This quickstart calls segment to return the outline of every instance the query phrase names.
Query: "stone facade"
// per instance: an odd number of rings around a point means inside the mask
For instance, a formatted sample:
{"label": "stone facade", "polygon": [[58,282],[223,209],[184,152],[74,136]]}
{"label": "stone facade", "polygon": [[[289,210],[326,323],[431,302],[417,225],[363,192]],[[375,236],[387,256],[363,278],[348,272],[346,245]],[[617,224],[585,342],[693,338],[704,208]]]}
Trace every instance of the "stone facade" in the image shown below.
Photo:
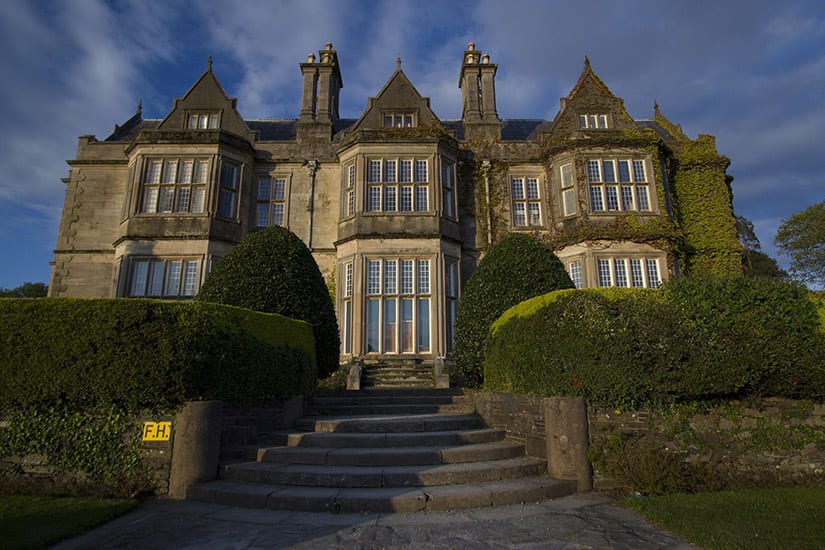
{"label": "stone facade", "polygon": [[[690,141],[656,109],[655,120],[634,120],[586,61],[580,77],[553,120],[511,120],[499,118],[495,96],[496,65],[471,43],[463,54],[459,85],[464,105],[461,120],[440,120],[402,70],[400,65],[357,120],[339,118],[338,105],[343,82],[337,52],[329,45],[300,64],[303,86],[298,119],[244,120],[212,71],[211,64],[162,120],[142,118],[141,109],[103,141],[81,135],[69,176],[50,283],[51,296],[107,297],[150,296],[184,300],[193,297],[213,266],[250,232],[273,223],[286,226],[308,245],[324,275],[336,284],[336,305],[341,334],[341,360],[404,357],[425,361],[451,355],[452,327],[462,287],[487,249],[510,232],[526,231],[553,246],[577,286],[655,286],[675,275],[697,249],[686,244],[671,180],[679,174],[678,154]],[[725,159],[714,151],[708,153],[715,161],[722,214],[709,222],[725,230],[734,226]],[[718,252],[711,247],[700,250],[711,258]]]}

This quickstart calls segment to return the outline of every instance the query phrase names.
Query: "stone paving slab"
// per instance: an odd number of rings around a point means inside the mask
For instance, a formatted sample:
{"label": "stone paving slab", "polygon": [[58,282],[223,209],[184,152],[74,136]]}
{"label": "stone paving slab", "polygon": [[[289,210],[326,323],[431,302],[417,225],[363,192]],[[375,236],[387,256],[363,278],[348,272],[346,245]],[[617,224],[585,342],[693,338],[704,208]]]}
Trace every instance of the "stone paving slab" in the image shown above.
{"label": "stone paving slab", "polygon": [[318,549],[376,548],[429,549],[482,548],[567,549],[691,549],[690,544],[654,527],[633,512],[619,506],[603,495],[591,493],[570,496],[529,505],[517,505],[434,513],[354,514],[303,513],[273,510],[251,510],[198,502],[158,499],[147,501],[139,509],[84,535],[57,545],[58,550],[121,548],[156,550],[162,548],[257,549],[295,548]]}

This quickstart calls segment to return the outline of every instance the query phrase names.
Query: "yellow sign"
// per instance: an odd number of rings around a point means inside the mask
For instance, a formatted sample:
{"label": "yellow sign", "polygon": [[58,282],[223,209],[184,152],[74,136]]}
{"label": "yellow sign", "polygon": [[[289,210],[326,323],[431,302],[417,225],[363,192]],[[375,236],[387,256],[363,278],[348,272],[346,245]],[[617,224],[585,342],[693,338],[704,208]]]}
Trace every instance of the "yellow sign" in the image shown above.
{"label": "yellow sign", "polygon": [[142,440],[145,441],[168,441],[171,436],[171,422],[145,422],[143,427]]}

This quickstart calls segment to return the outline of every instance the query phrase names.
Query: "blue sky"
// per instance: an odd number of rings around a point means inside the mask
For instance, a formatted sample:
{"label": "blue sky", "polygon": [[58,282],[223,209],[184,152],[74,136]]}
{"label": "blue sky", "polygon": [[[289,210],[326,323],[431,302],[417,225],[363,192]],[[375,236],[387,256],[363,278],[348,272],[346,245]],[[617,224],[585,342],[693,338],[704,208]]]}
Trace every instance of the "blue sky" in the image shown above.
{"label": "blue sky", "polygon": [[825,156],[825,5],[820,1],[703,0],[655,1],[451,1],[251,0],[186,1],[4,0],[0,20],[0,174],[0,287],[12,288],[26,281],[47,282],[65,190],[63,182],[80,135],[95,134],[100,140],[132,115],[141,100],[145,118],[161,118],[201,74],[211,54],[216,75],[245,118],[296,118],[300,108],[300,63],[330,40],[337,49],[342,72],[341,116],[357,117],[391,74],[400,53],[404,70],[441,119],[460,118],[460,92],[457,86],[461,55],[471,40],[499,66],[496,79],[498,111],[502,118],[552,118],[579,76],[585,56],[634,118],[652,118],[654,102],[692,138],[701,133],[716,134],[719,151],[731,158],[735,211],[753,221],[764,249],[775,257],[772,239],[781,220],[825,198],[825,183],[819,163]]}

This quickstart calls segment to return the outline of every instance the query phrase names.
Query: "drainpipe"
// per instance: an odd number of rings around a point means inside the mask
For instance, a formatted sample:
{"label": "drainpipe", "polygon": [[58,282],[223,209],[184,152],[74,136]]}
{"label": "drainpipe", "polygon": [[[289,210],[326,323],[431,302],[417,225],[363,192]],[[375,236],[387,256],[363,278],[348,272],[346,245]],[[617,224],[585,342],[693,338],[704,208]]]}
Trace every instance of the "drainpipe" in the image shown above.
{"label": "drainpipe", "polygon": [[314,198],[316,179],[316,174],[319,164],[317,160],[310,160],[307,162],[310,178],[310,189],[307,208],[308,214],[308,237],[307,246],[312,251],[313,224],[314,210]]}
{"label": "drainpipe", "polygon": [[491,168],[491,160],[484,158],[482,162],[481,166],[485,184],[486,210],[487,232],[487,240],[488,248],[492,243],[492,220],[490,200],[490,195],[489,172]]}

